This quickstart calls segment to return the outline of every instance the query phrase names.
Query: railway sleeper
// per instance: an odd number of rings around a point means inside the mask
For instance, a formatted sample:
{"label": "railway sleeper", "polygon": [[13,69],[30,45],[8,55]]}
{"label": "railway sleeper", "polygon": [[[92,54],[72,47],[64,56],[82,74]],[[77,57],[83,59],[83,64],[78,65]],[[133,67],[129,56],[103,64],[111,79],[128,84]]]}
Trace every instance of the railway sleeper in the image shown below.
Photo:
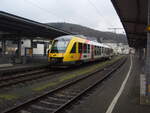
{"label": "railway sleeper", "polygon": [[52,97],[62,100],[63,100],[67,101],[71,99],[72,97],[60,96],[56,95],[52,95]]}
{"label": "railway sleeper", "polygon": [[59,100],[54,99],[56,100],[52,99],[49,99],[49,97],[47,100],[43,100],[50,103],[61,104],[65,103],[66,101],[58,99]]}
{"label": "railway sleeper", "polygon": [[40,102],[35,103],[37,104],[33,104],[37,106],[45,107],[53,109],[56,109],[61,105],[57,104],[53,103],[55,104],[51,103],[48,104],[48,102],[44,102],[44,103],[40,101]]}
{"label": "railway sleeper", "polygon": [[34,113],[51,113],[55,110],[50,108],[49,108],[36,105],[32,105],[31,107],[27,109],[29,112]]}
{"label": "railway sleeper", "polygon": [[65,101],[69,99],[58,98],[60,99],[56,98],[58,97],[49,96],[48,99],[50,99],[46,101],[52,101],[53,102],[54,101],[62,103],[63,103],[67,102]]}

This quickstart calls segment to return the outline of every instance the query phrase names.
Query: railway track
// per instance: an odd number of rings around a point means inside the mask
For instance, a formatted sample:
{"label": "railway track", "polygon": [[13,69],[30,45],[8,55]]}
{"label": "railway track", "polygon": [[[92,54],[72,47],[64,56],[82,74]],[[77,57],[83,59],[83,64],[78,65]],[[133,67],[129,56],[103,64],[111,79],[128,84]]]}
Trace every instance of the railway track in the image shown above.
{"label": "railway track", "polygon": [[47,64],[43,65],[45,64],[41,65],[32,66],[22,67],[13,67],[6,69],[5,68],[0,70],[0,78],[2,76],[6,76],[11,75],[18,74],[31,71],[41,69],[47,68],[50,66]]}
{"label": "railway track", "polygon": [[[52,68],[51,70],[47,68],[49,67],[45,66],[41,68],[41,66],[39,69],[37,68],[29,70],[30,69],[25,69],[21,71],[17,72],[18,71],[15,71],[11,73],[10,72],[0,76],[0,87],[1,89],[4,88],[13,86],[22,83],[20,84],[24,83],[29,82],[31,81],[40,79],[45,77],[50,76],[54,74],[55,74],[55,75],[60,73],[64,71],[64,70],[65,69],[56,68]],[[74,70],[72,69],[74,68],[70,68],[66,70],[65,71],[67,71]],[[59,71],[57,70],[59,69]]]}
{"label": "railway track", "polygon": [[[60,71],[57,70],[57,68],[54,68],[50,71],[48,68],[48,66],[42,66],[44,67],[39,67],[38,69],[38,67],[31,69],[28,68],[23,70],[19,70],[19,72],[16,71],[18,70],[11,72],[13,73],[8,72],[7,74],[5,71],[5,74],[0,76],[0,87],[1,89],[4,88],[13,86],[22,83],[20,84],[24,83],[29,82],[31,81],[40,79],[54,74],[58,74],[62,72],[63,71],[65,70],[60,68],[58,68]],[[69,68],[66,70],[64,71],[68,71],[76,69],[75,68],[79,69],[76,67],[74,68]],[[83,67],[85,66],[84,64]]]}
{"label": "railway track", "polygon": [[40,78],[48,76],[53,73],[55,72],[51,72],[46,68],[42,68],[44,69],[34,70],[33,70],[29,72],[20,73],[11,75],[0,76],[0,88],[8,87],[14,85],[21,83],[23,83],[29,81],[35,80]]}
{"label": "railway track", "polygon": [[121,66],[123,65],[126,59],[121,59],[123,60],[120,60],[116,63],[112,65],[109,65],[108,68],[106,68],[98,70],[95,71],[78,79],[70,81],[70,82],[63,85],[53,90],[54,91],[47,92],[43,95],[36,97],[33,98],[25,102],[15,106],[2,112],[3,113],[60,113],[62,109],[63,110],[69,105],[73,103],[73,102],[77,100],[93,88],[98,84],[102,82],[107,78]]}
{"label": "railway track", "polygon": [[[38,80],[43,78],[46,77],[58,74],[64,71],[64,69],[59,69],[59,72],[57,68],[55,68],[49,69],[48,66],[43,66],[45,67],[34,68],[36,69],[32,68],[34,69],[25,69],[21,71],[17,72],[17,70],[11,73],[10,72],[6,73],[5,71],[5,74],[0,76],[0,87],[1,89],[4,88],[13,86],[22,83],[20,84],[28,82],[35,80]],[[65,71],[68,71],[73,70],[73,68],[70,68]]]}

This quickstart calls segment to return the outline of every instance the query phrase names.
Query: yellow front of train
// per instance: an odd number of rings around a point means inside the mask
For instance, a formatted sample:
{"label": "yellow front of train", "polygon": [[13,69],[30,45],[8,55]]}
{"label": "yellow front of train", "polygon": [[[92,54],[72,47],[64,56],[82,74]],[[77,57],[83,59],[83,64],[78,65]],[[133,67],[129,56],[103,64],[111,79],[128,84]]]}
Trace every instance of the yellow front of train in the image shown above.
{"label": "yellow front of train", "polygon": [[52,65],[66,65],[75,64],[77,60],[78,61],[80,57],[80,56],[77,50],[77,45],[76,40],[73,39],[73,37],[69,37],[65,36],[67,37],[63,36],[65,37],[60,37],[56,39],[52,42],[52,45],[49,51],[48,58],[49,63]]}

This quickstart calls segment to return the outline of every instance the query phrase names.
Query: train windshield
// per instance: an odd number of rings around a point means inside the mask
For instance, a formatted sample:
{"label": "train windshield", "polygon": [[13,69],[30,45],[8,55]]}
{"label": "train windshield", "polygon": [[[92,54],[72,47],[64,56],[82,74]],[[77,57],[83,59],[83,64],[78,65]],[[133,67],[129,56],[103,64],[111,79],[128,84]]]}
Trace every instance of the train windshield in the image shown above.
{"label": "train windshield", "polygon": [[54,41],[51,48],[51,53],[65,53],[67,46],[69,42],[69,40],[54,40]]}

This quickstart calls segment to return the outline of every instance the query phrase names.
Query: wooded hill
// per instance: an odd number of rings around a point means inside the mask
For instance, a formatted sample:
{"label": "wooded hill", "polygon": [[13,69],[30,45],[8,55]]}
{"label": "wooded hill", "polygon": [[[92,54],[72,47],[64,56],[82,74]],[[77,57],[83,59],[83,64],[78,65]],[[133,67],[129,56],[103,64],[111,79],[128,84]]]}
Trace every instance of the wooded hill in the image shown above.
{"label": "wooded hill", "polygon": [[127,39],[125,35],[121,34],[117,34],[110,32],[104,32],[96,30],[86,27],[79,25],[67,23],[46,23],[49,25],[56,28],[61,29],[65,31],[66,31],[76,34],[84,35],[90,37],[91,40],[97,40],[98,42],[111,43],[122,43],[127,44]]}

